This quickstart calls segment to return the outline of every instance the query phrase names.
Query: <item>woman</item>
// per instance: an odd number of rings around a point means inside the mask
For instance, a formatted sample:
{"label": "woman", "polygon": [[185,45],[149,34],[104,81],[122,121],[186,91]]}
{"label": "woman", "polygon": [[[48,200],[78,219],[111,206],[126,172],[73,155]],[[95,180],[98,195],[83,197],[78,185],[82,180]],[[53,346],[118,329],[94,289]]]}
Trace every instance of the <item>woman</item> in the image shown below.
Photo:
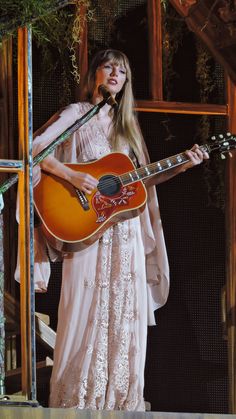
{"label": "woman", "polygon": [[[51,384],[50,407],[73,407],[95,409],[145,410],[143,395],[147,329],[147,324],[155,324],[154,311],[166,302],[169,287],[168,264],[155,189],[152,185],[162,182],[179,173],[201,162],[208,154],[203,154],[196,144],[191,151],[186,152],[189,157],[189,162],[175,169],[152,178],[146,184],[148,192],[148,201],[144,212],[139,216],[117,224],[107,229],[101,238],[86,249],[79,252],[66,254],[63,258],[63,275],[58,317],[57,335]],[[115,50],[105,50],[97,53],[92,60],[87,76],[85,90],[86,102],[71,104],[55,116],[41,133],[34,140],[35,155],[102,99],[99,86],[103,85],[117,102],[117,107],[113,108],[108,104],[101,108],[98,114],[85,124],[57,149],[55,153],[45,158],[41,164],[41,168],[66,180],[86,194],[91,194],[99,181],[88,173],[75,172],[61,162],[82,162],[97,159],[113,151],[120,151],[129,155],[136,163],[143,164],[147,163],[147,152],[135,117],[130,66],[127,58],[122,52]],[[38,288],[46,288],[42,262],[42,251],[36,248],[36,283]],[[40,180],[40,168],[35,168],[35,182]]]}

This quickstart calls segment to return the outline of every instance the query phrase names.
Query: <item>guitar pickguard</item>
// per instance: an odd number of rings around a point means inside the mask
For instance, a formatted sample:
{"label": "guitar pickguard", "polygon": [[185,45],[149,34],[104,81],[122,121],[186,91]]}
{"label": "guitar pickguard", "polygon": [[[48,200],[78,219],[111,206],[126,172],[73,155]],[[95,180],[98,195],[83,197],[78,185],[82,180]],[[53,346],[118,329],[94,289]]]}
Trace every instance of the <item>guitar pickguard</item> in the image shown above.
{"label": "guitar pickguard", "polygon": [[127,206],[132,198],[136,193],[139,185],[128,185],[121,188],[118,194],[111,196],[106,196],[102,194],[98,191],[95,194],[92,199],[92,206],[97,215],[96,223],[101,223],[107,220],[112,214],[112,213],[117,211],[117,208],[124,206]]}

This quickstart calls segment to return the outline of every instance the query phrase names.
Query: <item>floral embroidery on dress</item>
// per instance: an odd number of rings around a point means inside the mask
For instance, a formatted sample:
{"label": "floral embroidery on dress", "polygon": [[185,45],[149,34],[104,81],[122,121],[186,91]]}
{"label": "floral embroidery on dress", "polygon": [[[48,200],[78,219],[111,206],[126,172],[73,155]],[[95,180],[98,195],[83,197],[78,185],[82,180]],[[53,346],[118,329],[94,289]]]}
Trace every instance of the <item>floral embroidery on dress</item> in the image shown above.
{"label": "floral embroidery on dress", "polygon": [[[81,339],[81,346],[76,354],[76,358],[71,360],[58,380],[53,382],[51,396],[51,406],[76,407],[80,409],[133,410],[145,410],[143,398],[143,371],[137,373],[137,365],[142,364],[141,356],[145,351],[146,324],[144,320],[144,330],[141,340],[139,323],[141,319],[138,308],[138,289],[141,285],[145,291],[146,283],[145,273],[139,273],[134,269],[136,257],[136,239],[137,229],[140,229],[140,222],[138,218],[119,223],[107,229],[97,243],[97,262],[95,274],[84,278],[78,278],[83,284],[80,291],[85,296],[92,295],[90,308],[88,307],[85,331]],[[76,136],[76,148],[79,162],[97,159],[107,154],[112,150],[109,142],[102,131],[94,126],[91,120],[83,126],[80,135]],[[124,146],[124,152],[129,151]],[[86,141],[89,136],[90,143]]]}
{"label": "floral embroidery on dress", "polygon": [[[90,357],[93,367],[86,376],[84,371],[76,370],[70,371],[70,378],[72,385],[71,393],[75,395],[65,401],[66,393],[62,397],[61,391],[58,395],[67,407],[76,406],[81,409],[87,408],[92,409],[102,408],[106,409],[133,410],[138,405],[142,406],[143,400],[141,393],[138,398],[136,389],[138,379],[133,373],[130,363],[130,356],[134,365],[139,354],[139,350],[133,346],[130,326],[138,317],[138,311],[136,306],[135,285],[137,277],[131,268],[130,262],[132,258],[130,244],[130,240],[134,235],[132,221],[126,221],[108,229],[99,241],[97,273],[94,284],[96,296],[96,307],[89,319],[91,327],[95,326],[96,334],[94,340],[88,340],[83,357]],[[136,395],[136,399],[133,399],[132,393]],[[116,396],[112,401],[114,392]]]}

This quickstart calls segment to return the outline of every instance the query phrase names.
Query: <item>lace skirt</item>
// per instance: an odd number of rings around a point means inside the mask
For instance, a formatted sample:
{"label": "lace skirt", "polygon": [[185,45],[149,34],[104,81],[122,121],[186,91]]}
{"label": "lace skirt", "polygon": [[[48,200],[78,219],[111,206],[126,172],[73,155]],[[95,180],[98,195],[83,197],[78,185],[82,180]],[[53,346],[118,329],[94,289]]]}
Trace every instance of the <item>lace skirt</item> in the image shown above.
{"label": "lace skirt", "polygon": [[50,407],[76,407],[82,409],[88,409],[145,410],[143,396],[145,359],[146,351],[147,322],[146,274],[144,249],[141,235],[140,218],[131,219],[108,229],[100,240],[86,250],[69,255],[63,260],[63,277],[59,311],[56,345],[54,353],[54,363],[51,381]]}

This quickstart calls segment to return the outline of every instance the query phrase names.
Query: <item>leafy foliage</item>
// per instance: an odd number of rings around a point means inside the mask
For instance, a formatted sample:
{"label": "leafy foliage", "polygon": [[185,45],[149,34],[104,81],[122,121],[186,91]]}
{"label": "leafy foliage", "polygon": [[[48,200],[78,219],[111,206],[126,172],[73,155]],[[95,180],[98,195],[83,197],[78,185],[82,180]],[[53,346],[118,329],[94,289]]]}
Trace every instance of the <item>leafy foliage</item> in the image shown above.
{"label": "leafy foliage", "polygon": [[49,14],[54,10],[61,7],[66,1],[50,0],[2,0],[0,3],[0,31],[1,37],[14,34],[17,27],[23,26],[27,25],[33,21],[36,21],[40,16],[40,18]]}
{"label": "leafy foliage", "polygon": [[[18,27],[31,25],[33,40],[37,47],[41,51],[43,71],[40,72],[42,79],[49,73],[53,73],[59,65],[60,66],[63,82],[63,91],[61,99],[62,104],[66,102],[70,96],[70,81],[73,75],[75,81],[79,83],[80,77],[76,54],[76,50],[81,41],[81,38],[86,21],[92,19],[93,13],[91,9],[89,0],[26,0],[1,0],[0,5],[0,42],[4,37],[11,36],[15,37]],[[86,6],[86,13],[83,15],[80,14],[80,6]]]}
{"label": "leafy foliage", "polygon": [[[61,70],[63,86],[61,98],[62,103],[67,102],[71,95],[70,90],[72,75],[76,83],[80,83],[80,74],[76,55],[76,51],[80,43],[85,23],[92,20],[96,41],[104,37],[99,24],[99,19],[103,19],[106,23],[106,31],[105,38],[109,43],[119,4],[118,0],[45,0],[0,0],[0,43],[4,36],[15,35],[17,27],[31,24],[34,41],[42,53],[43,65],[42,77],[46,77],[48,72],[52,73],[59,65]],[[181,47],[186,29],[184,19],[179,16],[168,0],[161,0],[162,10],[163,45],[163,77],[166,100],[171,100],[172,89],[174,80],[178,77],[173,65],[175,55]],[[201,44],[196,42],[196,78],[198,82],[201,102],[206,104],[215,86],[214,72],[211,67],[209,54]],[[208,138],[210,130],[209,118],[204,114],[199,125],[197,136],[200,141]],[[86,11],[85,15],[80,13],[80,6],[85,6]],[[168,130],[169,140],[173,137]],[[221,162],[218,166],[220,172],[222,167]],[[205,178],[210,179],[209,172]],[[168,129],[168,119],[165,124]]]}

